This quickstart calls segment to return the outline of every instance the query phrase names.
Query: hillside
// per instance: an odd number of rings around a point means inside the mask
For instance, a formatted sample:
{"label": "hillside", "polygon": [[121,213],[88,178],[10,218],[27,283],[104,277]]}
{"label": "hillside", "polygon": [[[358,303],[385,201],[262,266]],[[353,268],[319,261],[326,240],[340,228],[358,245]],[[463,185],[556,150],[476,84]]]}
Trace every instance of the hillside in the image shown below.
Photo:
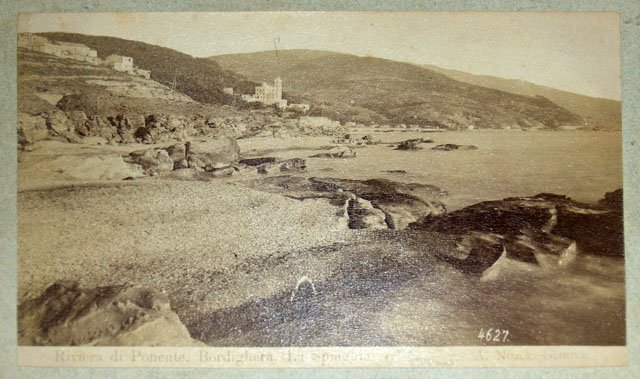
{"label": "hillside", "polygon": [[63,33],[38,33],[51,40],[67,42],[82,43],[98,51],[99,58],[105,58],[112,54],[125,55],[133,58],[135,65],[143,69],[151,71],[151,78],[161,83],[172,87],[177,91],[184,93],[198,101],[206,103],[229,103],[232,98],[222,92],[223,87],[233,87],[240,92],[251,92],[255,84],[221,67],[211,60],[193,57],[171,49],[140,42],[111,37]]}
{"label": "hillside", "polygon": [[461,71],[445,69],[430,65],[424,65],[423,67],[443,74],[455,80],[525,96],[543,96],[562,107],[583,117],[588,124],[599,129],[617,130],[621,129],[621,102],[616,100],[590,97],[528,82],[521,80],[505,79],[492,76],[471,74]]}
{"label": "hillside", "polygon": [[205,124],[209,118],[238,119],[229,106],[201,103],[156,81],[116,71],[109,68],[19,48],[17,57],[18,141],[20,147],[42,140],[50,139],[69,142],[80,142],[83,138],[98,137],[104,142],[119,143],[130,143],[140,139],[135,134],[156,125],[153,121],[160,118],[167,121],[160,129],[162,136],[154,131],[158,139],[181,137],[184,133],[223,132],[222,122],[219,129]]}
{"label": "hillside", "polygon": [[308,128],[295,118],[282,116],[271,107],[262,109],[242,110],[229,105],[204,103],[155,80],[120,72],[110,68],[81,61],[38,52],[20,47],[17,52],[18,144],[21,150],[39,141],[54,140],[62,142],[112,144],[147,143],[158,143],[195,137],[207,137],[230,136],[236,138],[245,138],[265,132],[270,137],[278,128],[278,135],[314,135],[335,132],[325,128]]}
{"label": "hillside", "polygon": [[163,111],[173,113],[186,110],[190,112],[203,111],[206,106],[181,93],[153,80],[127,74],[102,66],[96,66],[81,62],[23,49],[19,49],[17,59],[18,81],[18,112],[33,115],[61,110],[59,102],[65,96],[82,95],[82,100],[85,104],[80,110],[89,115],[114,115],[120,113],[132,113],[143,115],[155,113],[160,103]]}
{"label": "hillside", "polygon": [[416,65],[377,58],[306,50],[287,50],[276,53],[271,51],[210,57],[224,69],[232,69],[254,81],[270,81],[278,75],[283,79],[285,92],[290,97],[310,101],[314,106],[313,113],[331,116],[342,121],[415,124],[426,126],[436,126],[454,129],[465,129],[471,125],[482,128],[554,128],[564,125],[582,125],[584,121],[581,117],[553,103],[546,98],[524,96],[462,82],[452,79],[445,75]]}

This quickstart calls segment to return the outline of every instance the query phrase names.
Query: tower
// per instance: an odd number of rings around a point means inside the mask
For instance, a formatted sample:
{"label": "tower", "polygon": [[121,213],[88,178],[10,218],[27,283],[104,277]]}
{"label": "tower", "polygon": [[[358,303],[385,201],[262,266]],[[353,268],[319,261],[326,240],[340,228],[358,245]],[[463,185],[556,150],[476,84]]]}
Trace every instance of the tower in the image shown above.
{"label": "tower", "polygon": [[274,81],[274,100],[277,101],[281,100],[282,98],[282,81],[280,77],[277,77]]}

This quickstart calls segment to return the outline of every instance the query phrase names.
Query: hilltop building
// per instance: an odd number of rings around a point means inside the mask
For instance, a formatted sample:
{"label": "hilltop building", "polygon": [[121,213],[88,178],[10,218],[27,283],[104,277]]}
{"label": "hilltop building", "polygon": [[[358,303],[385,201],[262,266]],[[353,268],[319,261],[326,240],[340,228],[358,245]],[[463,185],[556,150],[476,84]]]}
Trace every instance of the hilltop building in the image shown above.
{"label": "hilltop building", "polygon": [[150,80],[151,71],[138,68],[133,63],[133,58],[116,54],[112,54],[107,57],[104,61],[105,65],[117,71],[124,72],[126,73],[143,77]]}
{"label": "hilltop building", "polygon": [[[287,100],[282,98],[282,89],[283,87],[281,78],[277,77],[274,81],[274,85],[270,85],[264,82],[261,86],[255,86],[255,92],[252,96],[247,94],[241,95],[241,99],[247,102],[257,102],[266,105],[271,105],[276,104],[281,109],[285,109],[304,113],[308,112],[310,108],[309,104],[288,104]],[[224,88],[222,92],[233,95],[233,88]]]}
{"label": "hilltop building", "polygon": [[60,46],[56,44],[49,43],[48,41],[43,43],[38,41],[27,47],[30,50],[52,55],[62,57],[62,50]]}
{"label": "hilltop building", "polygon": [[94,64],[100,64],[100,60],[97,56],[97,51],[92,49],[87,46],[83,44],[67,42],[56,42],[60,47],[63,56],[69,58],[76,60],[83,61]]}
{"label": "hilltop building", "polygon": [[224,87],[223,89],[223,93],[230,95],[233,95],[234,93],[234,89],[231,87]]}
{"label": "hilltop building", "polygon": [[242,95],[242,100],[249,102],[257,102],[261,103],[265,105],[271,105],[276,104],[279,108],[284,109],[287,107],[287,100],[282,100],[282,81],[279,77],[274,80],[274,85],[272,86],[264,82],[261,86],[255,86],[255,93],[252,95]]}
{"label": "hilltop building", "polygon": [[134,70],[133,65],[133,59],[130,57],[113,54],[107,57],[104,61],[105,65],[118,71],[130,73],[133,73]]}
{"label": "hilltop building", "polygon": [[96,65],[101,63],[101,61],[97,56],[97,51],[90,48],[83,44],[67,42],[61,42],[49,41],[47,38],[29,33],[23,33],[18,35],[18,46],[23,48],[64,58],[87,62]]}

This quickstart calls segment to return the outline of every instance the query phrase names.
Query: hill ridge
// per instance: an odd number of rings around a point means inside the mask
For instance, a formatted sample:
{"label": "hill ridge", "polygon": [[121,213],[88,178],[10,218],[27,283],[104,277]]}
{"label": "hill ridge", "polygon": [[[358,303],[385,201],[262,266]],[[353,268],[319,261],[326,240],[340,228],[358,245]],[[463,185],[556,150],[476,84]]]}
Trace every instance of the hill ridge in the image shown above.
{"label": "hill ridge", "polygon": [[489,75],[481,75],[464,72],[459,70],[447,69],[432,65],[422,65],[422,66],[444,74],[453,79],[500,90],[507,92],[529,96],[541,95],[568,110],[579,114],[585,118],[588,123],[603,129],[621,129],[621,100],[590,96],[535,83],[520,79],[510,79],[497,77]]}
{"label": "hill ridge", "polygon": [[580,116],[563,108],[543,97],[530,97],[458,81],[442,73],[410,63],[394,61],[390,59],[305,49],[270,51],[215,56],[210,58],[224,68],[231,69],[254,81],[267,81],[277,76],[283,79],[285,92],[295,100],[305,99],[313,103],[323,105],[319,111],[316,106],[315,112],[341,120],[368,123],[400,123],[442,127],[453,129],[462,129],[472,126],[484,128],[554,128],[564,125],[582,125],[584,120]]}

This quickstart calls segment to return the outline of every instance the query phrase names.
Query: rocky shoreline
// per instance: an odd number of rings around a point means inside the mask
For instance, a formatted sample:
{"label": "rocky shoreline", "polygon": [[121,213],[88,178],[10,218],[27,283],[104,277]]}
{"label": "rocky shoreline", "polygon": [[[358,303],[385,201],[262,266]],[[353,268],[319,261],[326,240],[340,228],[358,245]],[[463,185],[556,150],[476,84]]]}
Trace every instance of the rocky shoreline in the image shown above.
{"label": "rocky shoreline", "polygon": [[[220,262],[205,282],[195,282],[192,273],[170,286],[168,298],[158,288],[117,284],[81,289],[76,282],[56,282],[41,293],[21,298],[19,335],[21,344],[52,345],[87,344],[91,345],[120,344],[146,345],[255,344],[280,345],[263,331],[306,320],[319,328],[337,316],[326,304],[370,297],[402,287],[436,270],[455,275],[451,270],[457,271],[469,283],[499,281],[510,275],[516,261],[536,276],[569,270],[582,255],[623,258],[622,209],[622,190],[609,193],[596,204],[578,203],[565,196],[548,194],[483,202],[449,213],[443,200],[447,193],[434,186],[381,179],[357,180],[305,176],[305,164],[263,158],[243,162],[245,168],[239,167],[239,153],[232,143],[226,143],[228,154],[197,156],[191,149],[169,148],[130,154],[130,159],[143,167],[146,175],[162,175],[171,187],[176,172],[192,169],[189,179],[216,186],[214,172],[231,166],[234,185],[248,188],[247,201],[262,192],[270,199],[283,198],[301,204],[315,203],[308,210],[333,213],[333,227],[345,245],[325,245],[320,241],[329,230],[313,229],[318,238],[305,253],[282,252],[277,254],[240,256],[238,251],[229,263]],[[254,285],[272,283],[261,296],[249,295]],[[115,326],[94,325],[91,320],[108,315]],[[139,303],[144,296],[161,299],[157,306]],[[208,305],[203,304],[217,293],[232,301],[219,299]],[[304,345],[302,333],[286,343]],[[313,269],[289,271],[293,264]],[[186,162],[197,167],[180,168],[181,161]],[[234,157],[223,165],[217,163],[230,156]],[[151,330],[155,338],[142,338]],[[136,187],[143,189],[149,184],[139,183]],[[285,208],[283,215],[290,214],[290,208]],[[57,279],[78,280],[71,276]],[[311,230],[303,225],[304,234]],[[252,284],[241,281],[243,276]],[[249,176],[237,172],[252,172]]]}
{"label": "rocky shoreline", "polygon": [[[465,298],[478,296],[493,283],[524,285],[522,281],[557,280],[578,273],[586,263],[599,259],[614,268],[623,267],[622,189],[607,194],[597,204],[578,203],[565,195],[545,194],[481,202],[448,212],[448,193],[437,186],[416,180],[404,169],[385,171],[394,176],[348,179],[330,166],[347,165],[380,143],[368,135],[358,146],[350,135],[339,143],[267,148],[268,144],[242,152],[236,139],[226,136],[192,137],[183,140],[171,138],[161,143],[152,138],[135,143],[98,145],[42,141],[27,144],[19,157],[20,256],[19,341],[26,345],[133,345],[296,346],[346,344],[402,344],[409,340],[388,318],[396,313],[387,307],[405,305],[406,299],[387,300],[405,292],[420,297],[423,291],[439,291],[435,301],[454,312],[467,306]],[[414,154],[431,141],[420,138],[387,144]],[[616,295],[615,310],[624,305],[619,278],[607,275],[606,287]],[[327,334],[343,318],[363,333]],[[447,143],[429,150],[474,151],[476,146]],[[424,308],[422,317],[436,317],[444,324],[452,323]],[[513,343],[536,344],[536,337],[531,335]],[[383,333],[369,327],[381,322],[390,329]],[[460,299],[448,299],[442,288],[455,292]],[[575,332],[567,343],[579,343],[582,337]],[[96,318],[109,319],[107,324],[94,323]],[[460,335],[464,344],[478,343]],[[596,291],[594,301],[605,301]]]}

